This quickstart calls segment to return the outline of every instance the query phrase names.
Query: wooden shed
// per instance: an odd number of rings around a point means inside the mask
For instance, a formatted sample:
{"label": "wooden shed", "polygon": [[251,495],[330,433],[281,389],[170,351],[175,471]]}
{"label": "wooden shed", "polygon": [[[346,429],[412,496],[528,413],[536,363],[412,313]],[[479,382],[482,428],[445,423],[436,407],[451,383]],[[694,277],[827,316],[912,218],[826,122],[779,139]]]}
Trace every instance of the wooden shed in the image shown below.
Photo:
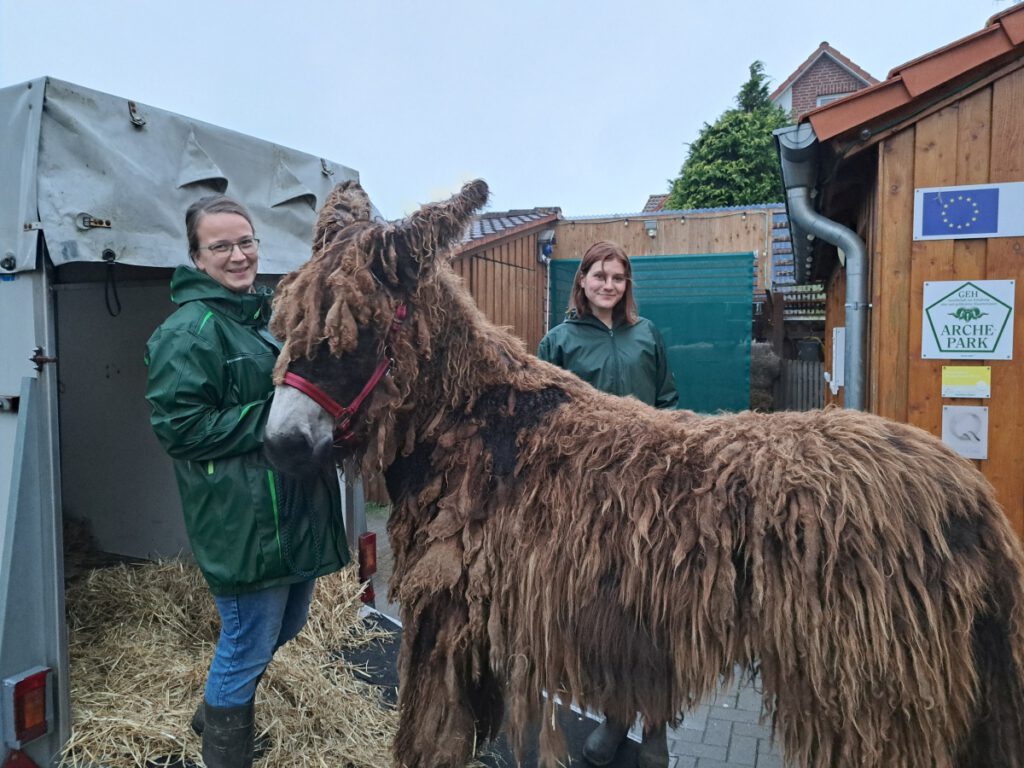
{"label": "wooden shed", "polygon": [[483,213],[476,218],[453,260],[453,268],[462,278],[477,304],[491,322],[511,328],[526,344],[528,349],[535,350],[545,332],[545,306],[547,287],[544,246],[553,242],[554,225],[559,216],[558,207]]}
{"label": "wooden shed", "polygon": [[[856,406],[936,433],[970,459],[972,453],[956,444],[963,437],[950,428],[950,414],[969,413],[987,415],[987,429],[978,429],[977,464],[994,486],[1017,533],[1024,536],[1024,347],[1024,325],[1019,308],[1024,267],[1024,209],[1007,199],[1024,179],[1024,6],[1018,5],[990,19],[983,29],[893,69],[884,81],[800,117],[796,126],[779,132],[780,156],[796,253],[797,282],[820,280],[826,283],[826,368],[834,357],[833,375],[845,378],[845,387],[825,392],[829,401],[847,405],[857,386]],[[961,354],[937,342],[932,320],[940,305],[936,291],[980,283],[986,294],[998,288],[1006,322],[1000,348]],[[999,216],[978,232],[980,188],[1002,195]],[[965,374],[980,383],[990,374],[990,385],[956,389],[955,374]],[[833,330],[845,330],[845,348],[832,355]],[[941,227],[929,231],[929,206],[935,203]],[[957,206],[967,214],[957,220]],[[864,333],[850,333],[862,324]],[[1014,342],[1007,352],[1009,332]]]}

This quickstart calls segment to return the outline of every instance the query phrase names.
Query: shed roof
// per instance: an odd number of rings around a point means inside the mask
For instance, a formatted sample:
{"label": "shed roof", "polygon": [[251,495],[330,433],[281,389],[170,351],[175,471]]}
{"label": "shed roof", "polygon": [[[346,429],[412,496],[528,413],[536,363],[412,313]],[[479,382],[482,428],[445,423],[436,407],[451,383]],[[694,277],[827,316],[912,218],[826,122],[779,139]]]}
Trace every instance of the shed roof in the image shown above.
{"label": "shed roof", "polygon": [[886,80],[836,101],[808,112],[800,117],[800,122],[810,122],[819,141],[823,142],[856,131],[868,131],[865,140],[873,134],[920,115],[923,109],[984,78],[1024,54],[1024,3],[1018,3],[1011,8],[990,18],[983,29],[916,58],[891,70]]}
{"label": "shed roof", "polygon": [[878,80],[830,45],[827,41],[823,41],[815,51],[785,80],[770,94],[769,99],[774,101],[790,87],[822,57],[827,55],[856,78],[868,85],[877,84]]}
{"label": "shed roof", "polygon": [[498,241],[513,236],[519,236],[557,220],[560,216],[560,207],[537,207],[530,209],[517,209],[499,212],[488,212],[475,216],[468,231],[463,238],[459,251],[463,253],[489,246]]}

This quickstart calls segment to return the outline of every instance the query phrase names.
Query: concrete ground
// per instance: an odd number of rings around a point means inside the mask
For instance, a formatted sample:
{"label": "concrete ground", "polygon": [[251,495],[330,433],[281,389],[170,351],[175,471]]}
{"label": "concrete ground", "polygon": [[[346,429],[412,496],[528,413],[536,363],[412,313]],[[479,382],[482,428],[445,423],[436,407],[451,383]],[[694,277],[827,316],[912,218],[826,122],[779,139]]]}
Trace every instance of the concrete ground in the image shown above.
{"label": "concrete ground", "polygon": [[[758,680],[753,680],[720,689],[713,698],[702,704],[684,719],[680,726],[668,731],[669,768],[783,768],[781,748],[771,742],[769,726],[759,724],[762,708]],[[387,585],[392,572],[393,563],[386,530],[387,510],[369,505],[366,516],[368,530],[377,532],[377,549],[378,571],[374,581],[377,609],[398,621],[398,606],[387,602]],[[635,759],[635,749],[623,749],[611,768],[631,768]],[[571,755],[573,765],[588,765],[579,755]],[[524,763],[522,768],[534,768],[531,764]],[[638,736],[635,728],[631,735],[635,740]]]}

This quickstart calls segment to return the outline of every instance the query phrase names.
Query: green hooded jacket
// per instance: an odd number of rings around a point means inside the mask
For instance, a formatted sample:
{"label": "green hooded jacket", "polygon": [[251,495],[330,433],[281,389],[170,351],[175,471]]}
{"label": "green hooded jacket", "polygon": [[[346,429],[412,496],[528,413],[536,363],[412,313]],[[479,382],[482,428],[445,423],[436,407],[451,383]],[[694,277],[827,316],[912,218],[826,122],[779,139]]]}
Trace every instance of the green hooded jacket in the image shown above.
{"label": "green hooded jacket", "polygon": [[214,595],[232,595],[296,582],[333,572],[348,563],[349,555],[341,512],[340,489],[336,471],[332,466],[303,479],[279,475],[265,460],[262,449],[263,434],[273,392],[271,374],[281,344],[267,331],[270,309],[270,290],[240,295],[192,267],[179,267],[171,278],[171,300],[180,306],[153,334],[147,344],[148,379],[146,397],[151,407],[151,424],[161,445],[173,459],[187,530],[195,558]]}
{"label": "green hooded jacket", "polygon": [[539,344],[538,357],[573,373],[599,390],[619,396],[632,396],[650,405],[663,409],[676,408],[679,399],[673,375],[668,363],[663,339],[655,325],[644,317],[631,325],[620,319],[612,329],[592,315],[573,315],[549,331]]}

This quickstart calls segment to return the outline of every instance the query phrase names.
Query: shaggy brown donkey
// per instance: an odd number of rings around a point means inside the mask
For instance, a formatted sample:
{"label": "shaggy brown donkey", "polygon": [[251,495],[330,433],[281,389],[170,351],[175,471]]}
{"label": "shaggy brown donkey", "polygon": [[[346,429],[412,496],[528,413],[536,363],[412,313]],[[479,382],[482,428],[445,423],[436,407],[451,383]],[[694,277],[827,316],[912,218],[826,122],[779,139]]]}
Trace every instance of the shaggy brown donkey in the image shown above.
{"label": "shaggy brown donkey", "polygon": [[[383,472],[393,507],[389,528],[397,563],[391,587],[404,617],[397,763],[408,768],[460,767],[502,724],[505,702],[510,740],[520,748],[527,725],[538,722],[547,766],[564,751],[552,693],[627,720],[639,710],[649,725],[669,721],[696,705],[739,665],[760,670],[766,708],[790,764],[818,768],[842,766],[961,768],[1024,766],[1024,557],[983,476],[934,437],[914,427],[847,410],[706,417],[654,410],[635,401],[607,396],[528,353],[520,341],[486,321],[447,264],[446,253],[488,194],[479,180],[445,203],[430,205],[396,225],[371,221],[369,200],[355,183],[336,188],[320,213],[311,261],[282,281],[271,328],[286,342],[276,372],[278,384],[312,381],[329,395],[320,404],[291,386],[278,387],[267,428],[267,450],[283,469],[354,454],[367,474]],[[330,400],[355,408],[354,418],[329,416]]]}

